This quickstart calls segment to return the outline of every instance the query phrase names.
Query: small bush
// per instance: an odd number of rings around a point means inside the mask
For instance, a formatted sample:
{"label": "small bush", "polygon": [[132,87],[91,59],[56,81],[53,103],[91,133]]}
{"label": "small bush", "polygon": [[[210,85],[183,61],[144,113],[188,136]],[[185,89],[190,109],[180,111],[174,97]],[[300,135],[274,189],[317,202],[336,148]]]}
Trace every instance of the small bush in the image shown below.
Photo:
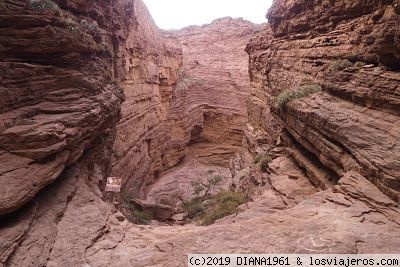
{"label": "small bush", "polygon": [[312,85],[305,85],[300,87],[295,90],[286,90],[282,92],[274,99],[274,103],[273,103],[276,108],[280,108],[282,107],[292,100],[297,99],[308,96],[317,92],[321,91],[321,87],[319,85],[315,84],[310,84]]}
{"label": "small bush", "polygon": [[91,22],[90,24],[87,20],[83,19],[82,19],[80,23],[80,26],[84,29],[88,31],[93,31],[97,29],[98,28],[98,24],[95,22]]}
{"label": "small bush", "polygon": [[209,183],[211,186],[215,186],[219,184],[222,180],[222,177],[218,175],[216,176],[215,176],[209,179]]}
{"label": "small bush", "polygon": [[225,192],[221,192],[212,198],[216,201],[216,205],[203,217],[202,225],[208,225],[213,224],[216,220],[232,214],[236,212],[237,207],[242,204],[245,203],[246,199],[245,195],[241,192],[223,191]]}
{"label": "small bush", "polygon": [[71,19],[66,19],[65,22],[65,26],[68,31],[73,32],[79,32],[79,24]]}
{"label": "small bush", "polygon": [[270,157],[266,156],[267,157],[262,158],[260,162],[260,168],[261,172],[265,173],[268,172],[269,164],[271,163],[272,159]]}
{"label": "small bush", "polygon": [[202,192],[206,189],[201,185],[199,184],[195,184],[194,186],[193,184],[194,195],[199,196],[201,192]]}
{"label": "small bush", "polygon": [[345,59],[346,60],[338,60],[331,63],[328,70],[329,70],[329,73],[335,73],[337,72],[353,66],[353,65],[349,60]]}
{"label": "small bush", "polygon": [[200,198],[195,198],[191,200],[190,201],[186,203],[185,202],[183,207],[185,211],[186,212],[188,213],[188,217],[191,219],[192,219],[204,212],[205,208],[202,203],[203,200]]}
{"label": "small bush", "polygon": [[146,225],[150,223],[152,219],[152,215],[146,212],[137,210],[135,210],[133,211],[133,215],[136,219],[138,224],[144,224]]}
{"label": "small bush", "polygon": [[253,164],[258,164],[265,155],[266,154],[259,154],[255,156],[253,160]]}
{"label": "small bush", "polygon": [[354,67],[360,68],[366,65],[364,62],[358,61],[354,64]]}
{"label": "small bush", "polygon": [[59,8],[57,4],[50,0],[30,0],[29,5],[31,9],[36,10],[46,10],[44,9],[58,10]]}

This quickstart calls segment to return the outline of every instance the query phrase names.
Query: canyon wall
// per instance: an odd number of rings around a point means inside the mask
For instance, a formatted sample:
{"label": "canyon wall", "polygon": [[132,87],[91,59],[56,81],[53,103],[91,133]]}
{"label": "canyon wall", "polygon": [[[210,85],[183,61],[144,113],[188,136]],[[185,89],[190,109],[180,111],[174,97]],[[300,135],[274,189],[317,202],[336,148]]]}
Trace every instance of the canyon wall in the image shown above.
{"label": "canyon wall", "polygon": [[[0,41],[0,184],[0,266],[80,266],[84,264],[84,252],[101,234],[107,231],[109,221],[116,220],[111,214],[112,207],[102,200],[105,179],[111,172],[111,161],[117,130],[116,124],[121,117],[121,104],[124,99],[120,84],[128,75],[125,65],[142,59],[125,57],[125,48],[136,49],[136,55],[144,55],[140,48],[128,46],[133,35],[143,38],[151,38],[151,33],[147,36],[140,35],[147,26],[140,20],[142,3],[138,1],[56,1],[58,6],[50,2],[44,5],[34,1],[17,1],[0,2],[0,31],[2,37]],[[126,90],[126,82],[121,84]]]}
{"label": "canyon wall", "polygon": [[117,137],[114,148],[113,165],[113,174],[124,178],[124,188],[137,198],[140,194],[140,189],[153,182],[161,171],[176,165],[184,157],[188,136],[173,113],[174,104],[173,93],[178,77],[178,71],[182,63],[182,52],[178,41],[172,37],[164,37],[156,26],[147,9],[141,1],[134,1],[134,8],[136,16],[136,24],[126,25],[120,30],[122,35],[127,36],[124,42],[115,52],[120,62],[122,77],[120,84],[123,89],[126,100],[122,106],[122,117],[117,126]]}
{"label": "canyon wall", "polygon": [[2,184],[0,202],[0,266],[59,266],[67,264],[73,266],[84,264],[86,250],[99,238],[109,231],[112,224],[117,224],[113,206],[105,201],[102,190],[107,176],[115,174],[124,178],[124,190],[138,197],[143,196],[147,185],[152,184],[162,172],[178,164],[187,156],[201,158],[212,164],[227,164],[230,157],[240,150],[243,124],[246,120],[245,99],[249,94],[245,45],[256,26],[244,20],[226,18],[202,27],[192,27],[176,32],[161,32],[155,25],[145,5],[140,0],[101,1],[57,1],[53,4],[22,0],[0,2],[1,38],[0,139],[0,180]]}
{"label": "canyon wall", "polygon": [[[288,150],[292,155],[308,172],[314,183],[325,189],[334,184],[337,180],[348,172],[355,171],[372,182],[393,199],[399,202],[400,178],[400,127],[399,120],[400,100],[399,89],[400,75],[399,70],[400,48],[398,23],[400,19],[400,6],[398,1],[306,1],[275,1],[268,14],[269,24],[264,30],[251,40],[247,47],[250,58],[250,72],[252,83],[252,95],[248,103],[251,131],[247,136],[254,137],[256,132],[265,138],[259,138],[267,144],[273,142],[283,126],[285,133],[282,137],[293,148]],[[307,97],[292,101],[280,107],[274,107],[274,98],[284,90],[317,85],[322,86],[322,91]],[[258,145],[256,138],[247,138],[250,147]]]}
{"label": "canyon wall", "polygon": [[224,18],[203,26],[193,26],[177,31],[159,32],[144,5],[136,3],[138,15],[137,21],[141,27],[127,38],[126,46],[117,54],[124,63],[124,78],[121,85],[125,92],[126,100],[122,106],[122,118],[118,125],[118,132],[114,150],[113,174],[124,178],[126,190],[134,197],[144,198],[148,188],[167,170],[188,158],[196,158],[206,163],[228,166],[229,158],[241,149],[242,129],[247,119],[245,99],[249,96],[247,65],[247,56],[244,50],[246,43],[258,26],[241,19]]}
{"label": "canyon wall", "polygon": [[250,95],[247,56],[244,50],[249,38],[261,27],[243,19],[233,19],[228,17],[215,20],[211,23],[201,26],[192,26],[173,33],[181,42],[183,50],[183,68],[181,72],[181,80],[177,93],[185,94],[186,100],[188,104],[187,115],[194,125],[189,146],[189,156],[193,156],[205,162],[220,165],[226,165],[232,155],[240,151],[243,134],[243,128],[247,120],[246,99]]}

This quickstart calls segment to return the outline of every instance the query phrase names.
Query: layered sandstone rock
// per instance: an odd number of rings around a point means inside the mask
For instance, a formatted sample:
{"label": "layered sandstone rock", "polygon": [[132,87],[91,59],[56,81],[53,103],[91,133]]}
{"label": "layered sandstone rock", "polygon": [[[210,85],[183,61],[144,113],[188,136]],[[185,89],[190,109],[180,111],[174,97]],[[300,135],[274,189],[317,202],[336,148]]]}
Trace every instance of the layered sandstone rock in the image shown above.
{"label": "layered sandstone rock", "polygon": [[[398,62],[400,49],[398,41],[399,5],[398,1],[354,1],[350,2],[340,1],[322,4],[318,1],[275,1],[268,15],[273,39],[268,27],[250,42],[247,48],[250,58],[250,70],[253,88],[253,93],[249,103],[250,122],[272,141],[280,130],[280,124],[290,133],[289,139],[294,138],[300,149],[310,151],[311,162],[328,172],[333,171],[332,177],[339,178],[349,171],[356,171],[374,183],[383,191],[398,201],[400,188],[399,97],[398,93],[400,78]],[[322,85],[323,92],[291,102],[283,107],[274,109],[281,123],[270,112],[274,97],[284,90],[312,84]],[[325,178],[321,178],[318,183],[326,184]],[[295,153],[300,160],[301,155]]]}
{"label": "layered sandstone rock", "polygon": [[[1,164],[0,215],[14,211],[29,201],[44,187],[55,180],[67,166],[76,162],[88,148],[95,146],[97,139],[114,131],[114,126],[119,118],[119,107],[122,97],[118,87],[111,83],[111,70],[110,59],[105,52],[109,48],[100,45],[105,32],[101,27],[91,30],[82,28],[77,32],[68,32],[67,25],[69,20],[79,24],[79,18],[56,10],[32,11],[21,6],[16,11],[4,10],[1,15],[1,55],[0,126],[0,160]],[[11,9],[19,7],[13,2],[6,2],[6,6]]]}
{"label": "layered sandstone rock", "polygon": [[181,82],[178,89],[185,91],[188,107],[188,114],[195,126],[192,132],[189,154],[199,159],[203,162],[221,165],[226,164],[231,156],[241,150],[241,144],[243,133],[243,127],[247,121],[246,100],[250,93],[249,84],[247,56],[244,50],[249,39],[260,26],[241,19],[233,19],[228,17],[215,20],[210,24],[188,27],[173,33],[181,42],[183,50],[183,66],[181,76]]}
{"label": "layered sandstone rock", "polygon": [[161,173],[176,165],[185,158],[198,158],[202,163],[228,166],[229,158],[241,149],[242,129],[247,117],[245,104],[245,100],[249,93],[247,66],[247,56],[244,50],[247,41],[258,26],[241,19],[224,18],[203,26],[194,26],[177,31],[160,33],[156,27],[144,6],[140,5],[135,8],[141,14],[138,18],[139,27],[137,33],[128,37],[125,48],[118,52],[122,60],[126,62],[124,71],[126,75],[122,83],[127,98],[122,107],[122,118],[118,125],[118,135],[115,147],[113,173],[126,179],[125,189],[136,198],[144,198],[150,186],[158,180]]}
{"label": "layered sandstone rock", "polygon": [[[121,67],[119,71],[123,76],[121,83],[126,99],[122,106],[122,117],[118,124],[118,131],[114,149],[113,164],[113,174],[124,178],[124,188],[131,191],[134,196],[139,197],[139,190],[157,178],[158,173],[175,165],[184,157],[188,136],[180,124],[176,122],[172,110],[174,102],[173,97],[173,90],[177,82],[178,70],[182,63],[182,52],[178,42],[172,38],[164,38],[156,26],[142,1],[134,1],[135,23],[123,25],[119,32],[123,41],[116,52]],[[117,40],[121,39],[118,35]]]}
{"label": "layered sandstone rock", "polygon": [[120,106],[124,95],[117,84],[122,77],[118,69],[122,63],[115,60],[112,50],[117,50],[123,36],[117,32],[118,27],[129,24],[131,29],[137,27],[131,1],[118,1],[113,8],[108,2],[88,1],[58,1],[60,8],[53,6],[35,9],[26,1],[3,1],[0,16],[1,83],[0,94],[0,266],[77,266],[83,263],[81,254],[101,232],[105,230],[110,208],[101,200],[102,194],[99,188],[104,186],[104,178],[111,172],[111,154],[116,132],[116,124],[120,117]]}
{"label": "layered sandstone rock", "polygon": [[[285,205],[278,195],[271,191],[267,196],[270,201],[260,202],[265,205],[260,208],[252,207],[244,213],[242,217],[222,221],[214,225],[203,227],[188,225],[184,226],[140,227],[133,225],[124,224],[112,226],[112,230],[94,243],[85,253],[86,262],[92,266],[112,266],[131,265],[140,267],[149,266],[187,266],[187,254],[194,253],[241,253],[245,254],[258,253],[291,253],[308,254],[319,253],[324,254],[337,253],[350,254],[363,253],[397,253],[400,237],[397,233],[400,227],[399,222],[399,210],[396,203],[381,192],[370,182],[358,174],[351,172],[344,176],[340,182],[335,187],[316,194],[291,209],[283,210]],[[283,193],[291,197],[290,188],[284,188]],[[282,181],[276,180],[275,187]],[[309,187],[305,183],[302,187]]]}
{"label": "layered sandstone rock", "polygon": [[[286,130],[281,137],[286,142],[288,155],[281,155],[273,160],[267,174],[253,172],[260,194],[241,208],[242,212],[221,220],[209,227],[187,226],[160,227],[131,225],[120,213],[112,215],[113,207],[102,201],[101,185],[111,169],[111,153],[115,153],[112,172],[125,178],[127,188],[139,191],[139,187],[153,182],[160,172],[177,164],[188,153],[214,162],[238,150],[239,126],[243,121],[242,100],[226,97],[232,94],[245,96],[245,80],[242,62],[231,55],[240,52],[227,44],[243,45],[241,37],[247,36],[254,27],[243,21],[224,19],[202,28],[190,28],[177,33],[159,33],[141,1],[58,1],[63,11],[49,10],[34,11],[26,9],[26,1],[0,1],[1,60],[0,117],[0,178],[2,183],[0,201],[0,266],[186,266],[188,253],[398,253],[400,212],[398,200],[399,139],[398,98],[398,39],[398,1],[352,1],[276,1],[270,12],[271,29],[266,26],[249,45],[252,92],[247,103],[250,117],[246,130],[246,146],[254,153],[260,146],[272,144],[283,126]],[[274,110],[275,116],[270,112],[272,99],[284,89],[311,83],[321,84],[323,91]],[[122,118],[116,130],[121,99],[117,83],[122,86],[127,99],[123,107]],[[368,65],[357,64],[343,68],[331,68],[339,60],[364,61]],[[211,51],[226,55],[215,58],[197,43],[209,46]],[[174,182],[182,172],[173,170],[168,177]],[[223,125],[223,140],[218,139],[218,125]],[[206,42],[202,30],[214,38],[212,43]],[[187,164],[185,172],[199,167]],[[214,149],[211,143],[218,143],[221,151]],[[225,26],[226,36],[218,38]],[[92,20],[97,21],[98,27],[91,27]],[[208,170],[202,166],[199,176]],[[221,95],[217,91],[226,84]],[[183,56],[179,41],[183,42]],[[184,71],[177,71],[183,63]]]}

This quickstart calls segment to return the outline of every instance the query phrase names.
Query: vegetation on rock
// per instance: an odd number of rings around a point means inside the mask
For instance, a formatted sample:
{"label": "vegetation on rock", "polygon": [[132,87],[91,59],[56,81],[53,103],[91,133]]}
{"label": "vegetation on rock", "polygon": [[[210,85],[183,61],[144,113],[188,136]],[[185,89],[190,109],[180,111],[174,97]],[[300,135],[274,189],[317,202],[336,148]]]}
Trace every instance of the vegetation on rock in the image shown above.
{"label": "vegetation on rock", "polygon": [[337,72],[353,66],[353,65],[349,60],[345,59],[346,60],[339,60],[332,62],[329,66],[328,72],[332,74],[336,73]]}
{"label": "vegetation on rock", "polygon": [[55,10],[59,9],[58,5],[52,1],[50,0],[30,0],[29,5],[31,9],[36,10],[50,9]]}
{"label": "vegetation on rock", "polygon": [[65,27],[68,31],[73,32],[79,32],[79,24],[71,19],[69,19],[69,18],[65,20]]}
{"label": "vegetation on rock", "polygon": [[317,92],[321,91],[321,87],[317,84],[309,84],[311,85],[307,85],[301,86],[294,90],[286,90],[282,92],[274,99],[274,103],[273,103],[276,108],[280,108],[284,107],[287,103],[295,99],[297,99],[308,96]]}
{"label": "vegetation on rock", "polygon": [[127,216],[127,218],[135,223],[139,224],[143,224],[146,225],[150,223],[152,219],[152,215],[146,212],[140,210],[132,204],[132,200],[136,197],[131,193],[127,191],[123,191],[122,193],[121,191],[121,198],[123,202],[123,208],[129,210],[131,216]]}
{"label": "vegetation on rock", "polygon": [[97,29],[98,28],[98,24],[95,21],[91,22],[86,21],[88,20],[82,19],[80,23],[80,26],[85,30],[89,31],[93,31]]}
{"label": "vegetation on rock", "polygon": [[268,171],[269,163],[271,163],[272,159],[269,155],[265,153],[261,153],[261,154],[256,155],[253,160],[253,163],[256,164],[260,164],[260,170],[264,173],[266,173]]}
{"label": "vegetation on rock", "polygon": [[207,212],[204,217],[201,223],[203,225],[208,225],[213,224],[216,220],[235,213],[238,206],[246,202],[246,196],[241,192],[224,191],[219,193],[212,198],[215,203]]}

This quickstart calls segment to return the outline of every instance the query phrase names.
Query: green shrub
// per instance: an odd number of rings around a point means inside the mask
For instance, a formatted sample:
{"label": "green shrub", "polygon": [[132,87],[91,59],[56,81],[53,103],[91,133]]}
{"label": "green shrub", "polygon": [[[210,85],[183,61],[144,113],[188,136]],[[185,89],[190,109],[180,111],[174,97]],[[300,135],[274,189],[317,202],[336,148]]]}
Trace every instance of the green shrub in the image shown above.
{"label": "green shrub", "polygon": [[202,203],[203,201],[202,199],[197,197],[193,199],[188,202],[183,204],[184,211],[188,213],[188,218],[192,219],[204,212],[205,208]]}
{"label": "green shrub", "polygon": [[280,108],[282,107],[292,100],[297,99],[308,96],[317,92],[321,91],[321,87],[319,85],[315,84],[311,84],[309,85],[305,85],[298,88],[294,90],[286,90],[282,92],[274,99],[274,103],[273,103],[276,108]]}
{"label": "green shrub", "polygon": [[366,65],[364,62],[358,61],[354,64],[354,67],[360,68]]}
{"label": "green shrub", "polygon": [[261,159],[260,164],[260,168],[261,172],[265,173],[268,172],[269,164],[270,164],[272,160],[269,156],[265,156],[265,157]]}
{"label": "green shrub", "polygon": [[266,154],[259,154],[255,156],[253,160],[253,164],[258,164],[265,155]]}
{"label": "green shrub", "polygon": [[150,223],[152,219],[152,215],[146,212],[137,210],[134,210],[133,213],[133,215],[137,221],[138,224],[144,224],[146,225]]}
{"label": "green shrub", "polygon": [[218,175],[216,176],[215,176],[209,179],[209,183],[211,186],[215,186],[219,184],[222,180],[222,177]]}
{"label": "green shrub", "polygon": [[29,5],[31,9],[36,10],[43,10],[45,9],[58,10],[59,8],[57,4],[50,0],[30,0]]}
{"label": "green shrub", "polygon": [[199,196],[201,192],[203,192],[205,189],[202,185],[198,184],[194,184],[196,185],[193,185],[194,194],[195,196]]}
{"label": "green shrub", "polygon": [[335,73],[337,72],[353,66],[353,65],[349,60],[345,59],[346,60],[338,60],[331,63],[328,70],[330,74],[331,73]]}
{"label": "green shrub", "polygon": [[213,224],[216,220],[232,214],[236,212],[237,207],[242,204],[245,203],[246,199],[245,195],[241,192],[223,191],[225,192],[221,192],[212,198],[215,200],[216,204],[211,210],[207,212],[202,221],[202,225],[208,225]]}

